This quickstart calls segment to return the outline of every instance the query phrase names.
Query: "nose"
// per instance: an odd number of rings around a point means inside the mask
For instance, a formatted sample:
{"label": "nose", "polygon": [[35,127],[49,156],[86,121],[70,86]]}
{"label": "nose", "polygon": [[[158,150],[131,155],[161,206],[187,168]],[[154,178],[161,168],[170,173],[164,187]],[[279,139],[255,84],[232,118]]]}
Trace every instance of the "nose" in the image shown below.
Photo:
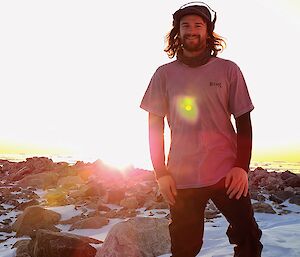
{"label": "nose", "polygon": [[192,26],[190,26],[187,31],[188,34],[197,34],[196,28]]}

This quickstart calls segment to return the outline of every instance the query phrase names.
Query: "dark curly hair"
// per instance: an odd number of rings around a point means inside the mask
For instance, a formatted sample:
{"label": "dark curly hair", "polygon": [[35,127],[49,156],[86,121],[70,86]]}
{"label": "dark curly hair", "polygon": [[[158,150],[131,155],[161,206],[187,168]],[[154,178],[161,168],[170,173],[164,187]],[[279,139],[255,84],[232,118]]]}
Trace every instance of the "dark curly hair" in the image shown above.
{"label": "dark curly hair", "polygon": [[[176,22],[171,30],[166,36],[165,40],[166,44],[166,48],[164,50],[168,55],[169,58],[173,58],[177,53],[180,48],[181,50],[181,42],[179,36],[180,23]],[[211,51],[212,56],[217,56],[218,53],[223,51],[225,49],[226,45],[225,39],[219,35],[209,29],[209,25],[208,27],[208,33],[207,46]]]}

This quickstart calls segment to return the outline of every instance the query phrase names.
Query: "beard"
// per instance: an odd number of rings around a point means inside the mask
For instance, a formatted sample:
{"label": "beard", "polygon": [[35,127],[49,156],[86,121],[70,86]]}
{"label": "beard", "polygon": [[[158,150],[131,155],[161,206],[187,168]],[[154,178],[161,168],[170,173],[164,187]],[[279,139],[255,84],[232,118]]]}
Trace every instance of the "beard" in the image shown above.
{"label": "beard", "polygon": [[205,42],[202,40],[200,35],[185,34],[182,41],[182,45],[184,49],[190,52],[195,52],[199,51],[204,48],[205,48]]}

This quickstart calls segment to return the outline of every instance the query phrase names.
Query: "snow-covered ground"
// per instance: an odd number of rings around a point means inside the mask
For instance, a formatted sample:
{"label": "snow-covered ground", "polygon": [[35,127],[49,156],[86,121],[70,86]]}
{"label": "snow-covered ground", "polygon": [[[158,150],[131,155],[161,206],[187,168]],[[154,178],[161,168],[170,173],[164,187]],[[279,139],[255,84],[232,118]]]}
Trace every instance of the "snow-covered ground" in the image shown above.
{"label": "snow-covered ground", "polygon": [[[255,216],[258,223],[263,232],[262,241],[264,245],[263,253],[262,257],[277,257],[281,256],[292,257],[300,257],[300,206],[299,206],[285,202],[282,204],[286,205],[285,210],[289,210],[292,212],[285,215],[271,214],[255,213]],[[221,217],[205,223],[204,243],[200,254],[196,255],[203,257],[226,257],[233,256],[233,246],[229,244],[228,240],[225,233],[227,228],[228,223],[222,215]],[[74,230],[70,232],[73,233],[87,236],[104,241],[107,234],[113,225],[121,221],[121,219],[111,219],[108,225],[100,229],[94,229]],[[17,240],[26,238],[25,237],[16,239],[12,237],[4,242],[0,243],[0,257],[14,257],[16,249],[11,249],[11,247]],[[68,204],[68,206],[48,208],[61,214],[63,220],[79,214],[79,211],[74,209],[74,206]],[[144,211],[144,209],[139,209],[144,212],[140,216],[146,216],[157,217],[157,218],[165,216],[165,214],[161,214],[161,210]],[[16,213],[13,211],[5,216],[0,216],[0,222],[10,217],[14,219]],[[70,226],[71,225],[58,225],[59,228],[67,232]],[[171,255],[169,254],[159,256],[162,257],[168,257]],[[97,248],[102,245],[92,245]],[[164,211],[168,214],[168,209]]]}

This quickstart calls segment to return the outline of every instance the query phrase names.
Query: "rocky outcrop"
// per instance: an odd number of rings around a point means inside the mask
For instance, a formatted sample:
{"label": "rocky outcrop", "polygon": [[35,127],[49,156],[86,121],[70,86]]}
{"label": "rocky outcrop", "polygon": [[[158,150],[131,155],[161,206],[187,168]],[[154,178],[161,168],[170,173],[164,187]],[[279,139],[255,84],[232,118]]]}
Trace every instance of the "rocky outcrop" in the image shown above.
{"label": "rocky outcrop", "polygon": [[102,246],[97,252],[96,257],[132,257],[159,256],[170,252],[170,238],[168,228],[169,220],[167,219],[137,217],[117,224],[110,230]]}
{"label": "rocky outcrop", "polygon": [[[139,226],[149,227],[148,223],[135,218],[139,215],[147,213],[149,219],[149,223],[153,222],[151,217],[159,213],[164,220],[169,220],[168,205],[160,193],[153,172],[145,170],[130,168],[121,172],[105,165],[100,160],[93,163],[78,162],[73,165],[64,162],[56,163],[47,158],[29,158],[25,161],[16,163],[0,159],[0,171],[1,175],[0,188],[0,215],[6,216],[13,210],[19,215],[3,219],[0,225],[0,232],[9,233],[5,238],[13,237],[12,230],[16,231],[16,236],[29,235],[33,237],[39,229],[52,230],[59,234],[56,224],[65,224],[70,231],[77,229],[97,229],[107,225],[111,219],[122,219],[139,220]],[[249,172],[249,189],[254,211],[279,215],[285,215],[289,213],[285,208],[286,203],[300,205],[300,196],[299,175],[289,171],[283,172],[270,172],[261,168],[258,168]],[[47,209],[51,206],[64,206],[71,205],[78,212],[75,216],[61,221],[59,215]],[[205,220],[213,222],[214,219],[220,216],[219,212],[212,202],[209,202],[205,210]],[[145,243],[146,251],[150,253],[151,247],[156,244],[156,239],[149,237]],[[131,232],[141,236],[141,245],[145,234],[137,227]],[[28,257],[26,251],[19,250],[19,256]],[[107,248],[108,242],[101,247],[102,251]],[[110,254],[110,250],[105,250],[105,254]],[[26,248],[25,243],[22,247]],[[140,251],[135,249],[131,251]]]}

